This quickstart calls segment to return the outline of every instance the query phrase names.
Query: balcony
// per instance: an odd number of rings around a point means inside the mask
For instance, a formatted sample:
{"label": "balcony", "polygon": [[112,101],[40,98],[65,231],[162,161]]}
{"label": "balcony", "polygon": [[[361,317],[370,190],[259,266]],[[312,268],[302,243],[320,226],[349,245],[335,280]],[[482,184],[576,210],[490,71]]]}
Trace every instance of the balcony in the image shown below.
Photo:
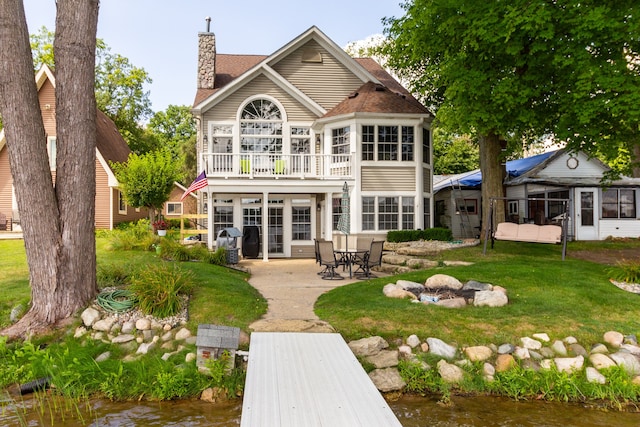
{"label": "balcony", "polygon": [[263,154],[247,153],[237,154],[215,153],[204,153],[202,158],[207,177],[212,178],[218,177],[223,178],[247,178],[298,179],[314,179],[323,180],[353,178],[353,157],[349,154]]}

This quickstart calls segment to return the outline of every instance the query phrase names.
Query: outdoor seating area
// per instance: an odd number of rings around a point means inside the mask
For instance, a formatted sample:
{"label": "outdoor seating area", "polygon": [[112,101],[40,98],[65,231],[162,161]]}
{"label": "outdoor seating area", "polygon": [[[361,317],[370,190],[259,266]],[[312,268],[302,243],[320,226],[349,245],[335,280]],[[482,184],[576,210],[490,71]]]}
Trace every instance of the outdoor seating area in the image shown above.
{"label": "outdoor seating area", "polygon": [[354,277],[359,278],[370,278],[375,277],[371,272],[372,267],[379,266],[382,264],[382,258],[384,241],[376,241],[370,238],[359,239],[355,249],[335,249],[333,241],[315,240],[315,255],[316,261],[322,268],[318,273],[323,279],[330,280],[337,280],[345,278],[336,271],[341,266],[344,273],[348,272],[350,279]]}

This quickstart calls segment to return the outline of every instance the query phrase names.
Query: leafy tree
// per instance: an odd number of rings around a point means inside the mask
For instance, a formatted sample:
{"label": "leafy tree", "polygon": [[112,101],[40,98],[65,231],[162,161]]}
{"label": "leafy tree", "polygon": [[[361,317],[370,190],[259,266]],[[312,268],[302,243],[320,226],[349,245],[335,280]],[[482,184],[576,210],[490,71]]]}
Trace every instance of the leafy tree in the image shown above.
{"label": "leafy tree", "polygon": [[472,139],[470,135],[458,135],[447,132],[438,127],[433,130],[434,170],[434,174],[457,174],[473,170],[479,168],[479,156],[477,142]]}
{"label": "leafy tree", "polygon": [[[451,129],[478,135],[483,183],[483,224],[488,224],[488,199],[503,195],[502,183],[505,173],[502,161],[508,153],[509,143],[520,145],[550,134],[567,141],[570,148],[616,147],[623,140],[630,141],[637,132],[639,103],[631,103],[639,96],[636,59],[640,58],[637,47],[639,41],[637,1],[627,0],[603,5],[595,0],[514,0],[510,2],[468,2],[461,0],[414,0],[404,4],[405,16],[384,20],[389,41],[383,50],[389,57],[389,64],[411,82],[411,89],[422,95],[426,104],[436,108],[438,120]],[[504,206],[498,203],[497,220],[504,218]],[[623,112],[622,106],[635,110],[630,114]]]}
{"label": "leafy tree", "polygon": [[26,19],[22,2],[15,0],[0,1],[0,112],[4,120],[6,140],[17,204],[20,212],[30,276],[31,294],[31,309],[19,322],[3,331],[4,336],[16,337],[30,332],[39,332],[69,316],[88,303],[97,293],[94,225],[95,217],[95,174],[96,106],[94,92],[94,72],[96,37],[98,14],[98,0],[57,0],[56,35],[53,49],[55,53],[56,87],[57,167],[54,187],[46,149],[44,127],[39,105]]}
{"label": "leafy tree", "polygon": [[157,217],[157,213],[161,210],[163,204],[168,200],[174,185],[181,177],[179,164],[174,161],[171,153],[167,150],[157,150],[141,155],[131,153],[126,163],[113,163],[112,165],[127,204],[135,208],[145,207],[149,209],[150,220],[153,222]]}
{"label": "leafy tree", "polygon": [[151,119],[146,129],[157,142],[157,146],[163,147],[167,149],[172,153],[173,157],[183,165],[182,172],[183,176],[188,177],[194,177],[197,175],[196,170],[196,130],[195,121],[193,117],[189,106],[182,106],[170,105],[165,112],[157,112]]}
{"label": "leafy tree", "polygon": [[[153,82],[143,68],[133,66],[128,59],[118,54],[112,54],[109,48],[103,40],[98,39],[96,43],[95,88],[96,101],[99,109],[107,114],[114,122],[132,150],[137,153],[143,153],[155,148],[153,139],[145,138],[144,130],[138,125],[147,120],[152,114],[149,92],[144,90],[144,85]],[[37,70],[44,64],[54,67],[54,56],[53,52],[54,34],[44,26],[35,34],[31,35],[31,44],[34,67]]]}

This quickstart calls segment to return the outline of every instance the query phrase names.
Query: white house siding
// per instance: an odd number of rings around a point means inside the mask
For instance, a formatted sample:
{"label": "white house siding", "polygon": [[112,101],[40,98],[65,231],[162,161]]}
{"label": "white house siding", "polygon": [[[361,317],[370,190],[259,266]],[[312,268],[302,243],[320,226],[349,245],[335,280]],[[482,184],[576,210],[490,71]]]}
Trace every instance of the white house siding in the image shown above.
{"label": "white house siding", "polygon": [[[316,42],[310,41],[287,57],[272,66],[273,69],[323,107],[328,110],[342,101],[352,92],[360,87],[364,82],[357,77]],[[322,55],[322,63],[302,63],[302,53],[308,49],[314,49]]]}
{"label": "white house siding", "polygon": [[577,157],[579,162],[577,167],[574,169],[570,169],[567,165],[567,160],[570,156],[565,153],[549,163],[538,175],[543,178],[572,178],[577,176],[584,177],[595,177],[600,178],[604,170],[598,162],[594,161],[589,161],[588,157],[583,153],[573,154],[572,157]]}
{"label": "white house siding", "polygon": [[237,119],[239,108],[246,102],[248,98],[253,97],[257,94],[266,95],[273,97],[284,107],[288,121],[311,121],[317,118],[308,111],[305,107],[290,96],[285,90],[274,84],[275,83],[263,75],[248,83],[204,113],[204,118],[205,122],[214,121],[234,121]]}
{"label": "white house siding", "polygon": [[632,237],[636,238],[640,237],[640,220],[636,219],[627,219],[623,220],[609,219],[601,219],[598,224],[599,228],[599,239],[603,240],[609,237]]}
{"label": "white house siding", "polygon": [[416,175],[416,171],[415,167],[379,167],[367,166],[361,168],[361,190],[364,192],[371,191],[375,191],[379,194],[383,194],[388,191],[410,191],[415,192]]}

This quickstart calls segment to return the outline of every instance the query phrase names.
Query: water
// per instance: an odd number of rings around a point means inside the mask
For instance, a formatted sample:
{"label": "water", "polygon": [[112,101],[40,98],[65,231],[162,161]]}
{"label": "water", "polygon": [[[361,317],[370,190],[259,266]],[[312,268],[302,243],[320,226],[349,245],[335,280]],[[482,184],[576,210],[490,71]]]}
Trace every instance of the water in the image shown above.
{"label": "water", "polygon": [[[451,406],[442,406],[436,399],[411,396],[405,396],[389,404],[404,427],[516,427],[542,426],[555,427],[594,427],[598,426],[635,427],[640,426],[640,413],[608,411],[590,408],[581,405],[539,401],[527,402],[516,402],[508,399],[487,397],[453,397]],[[230,402],[213,404],[195,400],[171,402],[112,402],[101,400],[91,402],[92,410],[75,406],[63,416],[51,416],[41,402],[25,396],[25,400],[17,404],[27,411],[20,416],[15,409],[10,409],[4,401],[0,418],[0,426],[133,426],[211,426],[222,427],[239,426],[242,404],[241,400]],[[82,414],[84,422],[80,420],[78,414]]]}

